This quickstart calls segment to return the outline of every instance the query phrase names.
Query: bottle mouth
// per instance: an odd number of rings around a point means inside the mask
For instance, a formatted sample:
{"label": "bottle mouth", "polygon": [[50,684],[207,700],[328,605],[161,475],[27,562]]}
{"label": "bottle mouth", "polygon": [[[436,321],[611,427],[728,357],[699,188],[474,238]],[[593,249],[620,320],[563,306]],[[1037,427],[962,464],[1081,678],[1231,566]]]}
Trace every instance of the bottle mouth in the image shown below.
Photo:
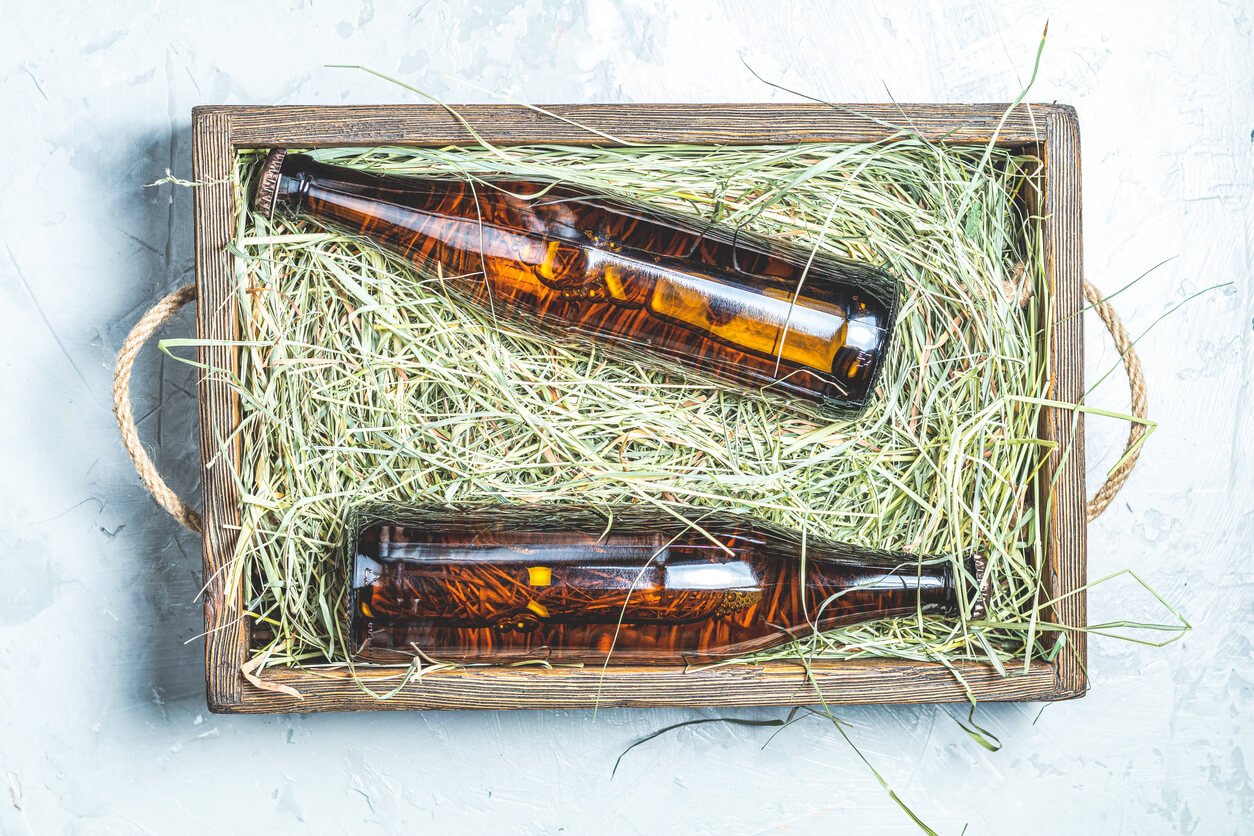
{"label": "bottle mouth", "polygon": [[275,148],[269,152],[263,165],[259,177],[253,201],[253,210],[269,218],[273,217],[282,176],[282,167],[287,154],[286,149]]}

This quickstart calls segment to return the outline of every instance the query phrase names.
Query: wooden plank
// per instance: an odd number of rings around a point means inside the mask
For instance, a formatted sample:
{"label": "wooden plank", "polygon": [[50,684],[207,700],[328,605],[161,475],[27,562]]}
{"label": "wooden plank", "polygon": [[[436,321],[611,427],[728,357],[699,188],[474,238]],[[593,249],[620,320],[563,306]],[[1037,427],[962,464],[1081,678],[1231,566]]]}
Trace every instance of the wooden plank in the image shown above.
{"label": "wooden plank", "polygon": [[[1075,108],[1060,106],[1051,109],[1046,128],[1044,209],[1048,220],[1045,225],[1045,252],[1054,301],[1050,345],[1051,367],[1051,398],[1068,403],[1081,403],[1084,397],[1083,298],[1079,130]],[[1087,624],[1086,577],[1086,491],[1085,487],[1083,413],[1046,409],[1046,436],[1057,443],[1041,474],[1045,484],[1054,486],[1050,509],[1048,559],[1050,596],[1063,599],[1054,607],[1054,618],[1059,624],[1075,627]],[[1081,697],[1087,688],[1087,638],[1084,632],[1071,631],[1066,634],[1067,645],[1058,658],[1059,698]]]}
{"label": "wooden plank", "polygon": [[[904,126],[935,142],[987,143],[1001,125],[999,141],[1014,145],[1041,141],[1050,105],[1021,105],[1004,118],[1007,105],[929,104],[882,104],[832,105],[806,104],[663,104],[545,105],[541,107],[562,119],[513,105],[452,105],[453,109],[483,137],[498,145],[543,142],[583,145],[616,144],[585,129],[594,128],[625,142],[677,142],[738,145],[830,141],[880,141]],[[293,146],[297,147],[465,144],[477,141],[449,109],[436,105],[341,106],[227,107],[212,109],[230,115],[234,142],[241,147]]]}
{"label": "wooden plank", "polygon": [[[208,467],[218,442],[238,422],[238,405],[225,387],[202,380],[200,388],[206,531],[206,669],[211,710],[250,713],[372,709],[782,705],[816,701],[815,682],[832,704],[965,701],[968,691],[941,665],[898,660],[816,663],[812,681],[791,663],[723,667],[693,672],[663,668],[612,666],[603,674],[592,669],[476,668],[441,672],[408,684],[392,700],[380,701],[366,693],[342,671],[267,670],[266,678],[298,688],[304,700],[260,690],[242,681],[238,671],[247,653],[238,589],[228,599],[220,575],[233,552],[239,509],[234,487],[224,467]],[[1057,297],[1050,368],[1054,397],[1078,402],[1083,386],[1080,304],[1079,151],[1074,110],[1050,105],[1023,105],[1003,119],[1006,105],[789,105],[557,105],[545,109],[630,142],[691,142],[734,144],[879,140],[903,123],[933,141],[984,143],[997,133],[999,145],[1043,147],[1046,161],[1045,227],[1048,280]],[[212,107],[194,110],[196,179],[213,182],[229,175],[238,148],[282,146],[315,147],[388,144],[437,145],[474,141],[465,127],[439,106],[291,107]],[[1073,452],[1051,457],[1044,477],[1057,479],[1045,560],[1051,571],[1047,584],[1050,597],[1079,589],[1084,582],[1084,505],[1082,424],[1072,434],[1071,415],[1050,413],[1042,424],[1043,435]],[[235,213],[228,184],[197,188],[197,250],[200,336],[236,337],[231,258],[225,250]],[[988,666],[969,664],[958,668],[972,693],[980,700],[1058,699],[1083,694],[1084,641],[1082,634],[1054,665],[1035,661],[1026,675],[1001,678]],[[609,141],[524,107],[460,104],[456,109],[493,143],[559,142],[578,145]],[[1085,623],[1084,597],[1078,594],[1058,605],[1055,617],[1072,626]],[[235,354],[224,349],[204,349],[202,360],[234,368]],[[396,678],[380,683],[379,690],[395,688]]]}
{"label": "wooden plank", "polygon": [[[508,669],[485,667],[435,673],[410,683],[386,701],[370,696],[343,670],[308,673],[285,668],[265,672],[267,680],[295,687],[304,699],[247,687],[247,698],[231,710],[235,713],[300,713],[353,710],[514,709],[706,706],[725,707],[818,704],[816,684],[829,704],[872,704],[965,702],[968,694],[952,673],[939,665],[897,661],[856,661],[816,666],[811,680],[799,665],[780,662],[758,665],[731,666],[686,672],[679,668],[610,666],[603,675],[596,667],[565,669]],[[1040,661],[1025,675],[1002,678],[988,665],[968,664],[957,667],[978,700],[1003,701],[1035,700],[1057,688],[1055,668]],[[361,672],[374,693],[390,693],[401,681],[396,673],[385,679],[370,680],[374,671]]]}
{"label": "wooden plank", "polygon": [[[239,704],[241,698],[239,670],[247,651],[247,626],[241,615],[240,590],[226,589],[224,576],[230,557],[234,554],[240,517],[239,497],[225,460],[218,458],[220,439],[226,439],[239,423],[239,405],[229,386],[201,372],[198,385],[202,474],[203,561],[205,585],[206,671],[207,698],[211,711]],[[231,181],[235,151],[230,142],[230,116],[217,110],[194,113],[192,138],[193,176],[200,184],[194,190],[196,270],[198,294],[197,335],[202,340],[234,340],[237,330],[231,259],[226,246],[232,240],[235,215]],[[199,362],[214,368],[237,369],[237,352],[229,347],[207,346],[200,348]],[[233,458],[238,462],[239,448],[235,444]]]}

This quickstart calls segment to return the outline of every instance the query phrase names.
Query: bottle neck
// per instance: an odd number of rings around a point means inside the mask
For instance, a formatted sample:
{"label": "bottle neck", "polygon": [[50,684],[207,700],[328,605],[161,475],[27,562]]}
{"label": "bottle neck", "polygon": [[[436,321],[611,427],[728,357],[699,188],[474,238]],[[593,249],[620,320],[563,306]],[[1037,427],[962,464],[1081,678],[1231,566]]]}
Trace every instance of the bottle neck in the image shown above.
{"label": "bottle neck", "polygon": [[[302,154],[289,154],[280,148],[269,153],[263,164],[253,202],[256,210],[269,216],[280,210],[290,214],[298,214],[307,210],[307,200],[311,189],[316,181],[335,182],[344,181],[346,185],[359,187],[369,185],[374,175],[319,163]],[[351,184],[346,178],[353,178]]]}
{"label": "bottle neck", "polygon": [[313,181],[313,176],[309,172],[298,171],[290,174],[283,174],[280,179],[276,196],[276,206],[282,208],[292,214],[297,214],[304,210],[306,199]]}

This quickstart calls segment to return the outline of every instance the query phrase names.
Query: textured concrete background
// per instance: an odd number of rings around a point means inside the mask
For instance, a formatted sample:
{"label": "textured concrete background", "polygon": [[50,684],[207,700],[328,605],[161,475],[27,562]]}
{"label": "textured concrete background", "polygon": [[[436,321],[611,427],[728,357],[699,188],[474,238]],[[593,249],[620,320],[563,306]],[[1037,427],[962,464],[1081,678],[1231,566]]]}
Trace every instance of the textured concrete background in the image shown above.
{"label": "textured concrete background", "polygon": [[[1254,499],[1251,384],[1254,103],[1254,10],[1248,2],[928,2],[881,4],[624,2],[384,4],[327,2],[164,4],[139,0],[90,4],[4,2],[0,25],[0,108],[5,126],[0,174],[0,746],[0,833],[404,833],[917,832],[830,726],[807,720],[763,746],[771,730],[709,725],[679,731],[632,752],[612,781],[609,770],[624,746],[655,728],[711,712],[465,713],[249,718],[216,717],[205,712],[201,668],[198,541],[168,520],[142,492],[116,438],[108,406],[112,356],[128,328],[155,298],[192,278],[191,199],[186,189],[142,187],[171,170],[189,176],[189,110],[197,103],[410,102],[409,95],[376,79],[323,64],[361,62],[408,79],[450,102],[488,99],[479,88],[534,102],[790,100],[751,78],[741,59],[768,77],[832,101],[1008,101],[1022,86],[1045,19],[1051,35],[1034,100],[1075,103],[1083,126],[1085,245],[1089,277],[1109,291],[1172,257],[1117,301],[1134,335],[1195,290],[1230,280],[1162,321],[1141,343],[1158,431],[1127,490],[1089,533],[1092,576],[1132,566],[1198,625],[1182,643],[1160,650],[1099,638],[1092,643],[1093,693],[1075,704],[986,706],[979,716],[1006,744],[997,754],[978,748],[941,707],[842,709],[854,740],[916,812],[942,833],[1254,833],[1254,796],[1246,763],[1254,705]],[[138,370],[137,410],[158,462],[185,495],[196,495],[193,376],[149,350]],[[1092,593],[1093,619],[1163,616],[1124,579]],[[1091,419],[1088,474],[1094,486],[1118,454],[1124,426]],[[1088,323],[1090,380],[1118,361],[1096,324]],[[1092,395],[1092,404],[1123,410],[1128,398],[1118,373]],[[782,716],[767,710],[735,712],[746,719]],[[190,334],[188,315],[167,333]]]}

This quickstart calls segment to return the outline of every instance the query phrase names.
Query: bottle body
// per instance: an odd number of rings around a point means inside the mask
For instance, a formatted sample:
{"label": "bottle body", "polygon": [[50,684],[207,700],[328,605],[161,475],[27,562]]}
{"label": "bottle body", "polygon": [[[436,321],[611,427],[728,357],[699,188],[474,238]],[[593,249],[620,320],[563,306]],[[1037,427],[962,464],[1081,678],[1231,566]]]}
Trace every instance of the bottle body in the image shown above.
{"label": "bottle body", "polygon": [[499,318],[545,334],[557,332],[637,351],[641,357],[749,388],[766,387],[816,403],[832,414],[853,414],[866,404],[888,346],[897,306],[897,283],[881,271],[730,229],[551,182],[500,178],[468,180],[385,176],[315,162],[307,157],[274,152],[263,173],[256,200],[258,208],[286,212],[363,237],[434,275],[437,267],[457,294]]}
{"label": "bottle body", "polygon": [[628,510],[615,515],[612,526],[603,517],[579,509],[506,507],[487,511],[414,510],[398,516],[364,514],[353,527],[350,635],[358,660],[396,663],[420,652],[433,659],[462,662],[505,662],[534,659],[556,662],[662,664],[699,663],[740,656],[838,625],[929,610],[957,611],[955,581],[949,563],[831,543],[806,543],[780,529],[725,515],[700,519],[703,532],[675,520]]}

